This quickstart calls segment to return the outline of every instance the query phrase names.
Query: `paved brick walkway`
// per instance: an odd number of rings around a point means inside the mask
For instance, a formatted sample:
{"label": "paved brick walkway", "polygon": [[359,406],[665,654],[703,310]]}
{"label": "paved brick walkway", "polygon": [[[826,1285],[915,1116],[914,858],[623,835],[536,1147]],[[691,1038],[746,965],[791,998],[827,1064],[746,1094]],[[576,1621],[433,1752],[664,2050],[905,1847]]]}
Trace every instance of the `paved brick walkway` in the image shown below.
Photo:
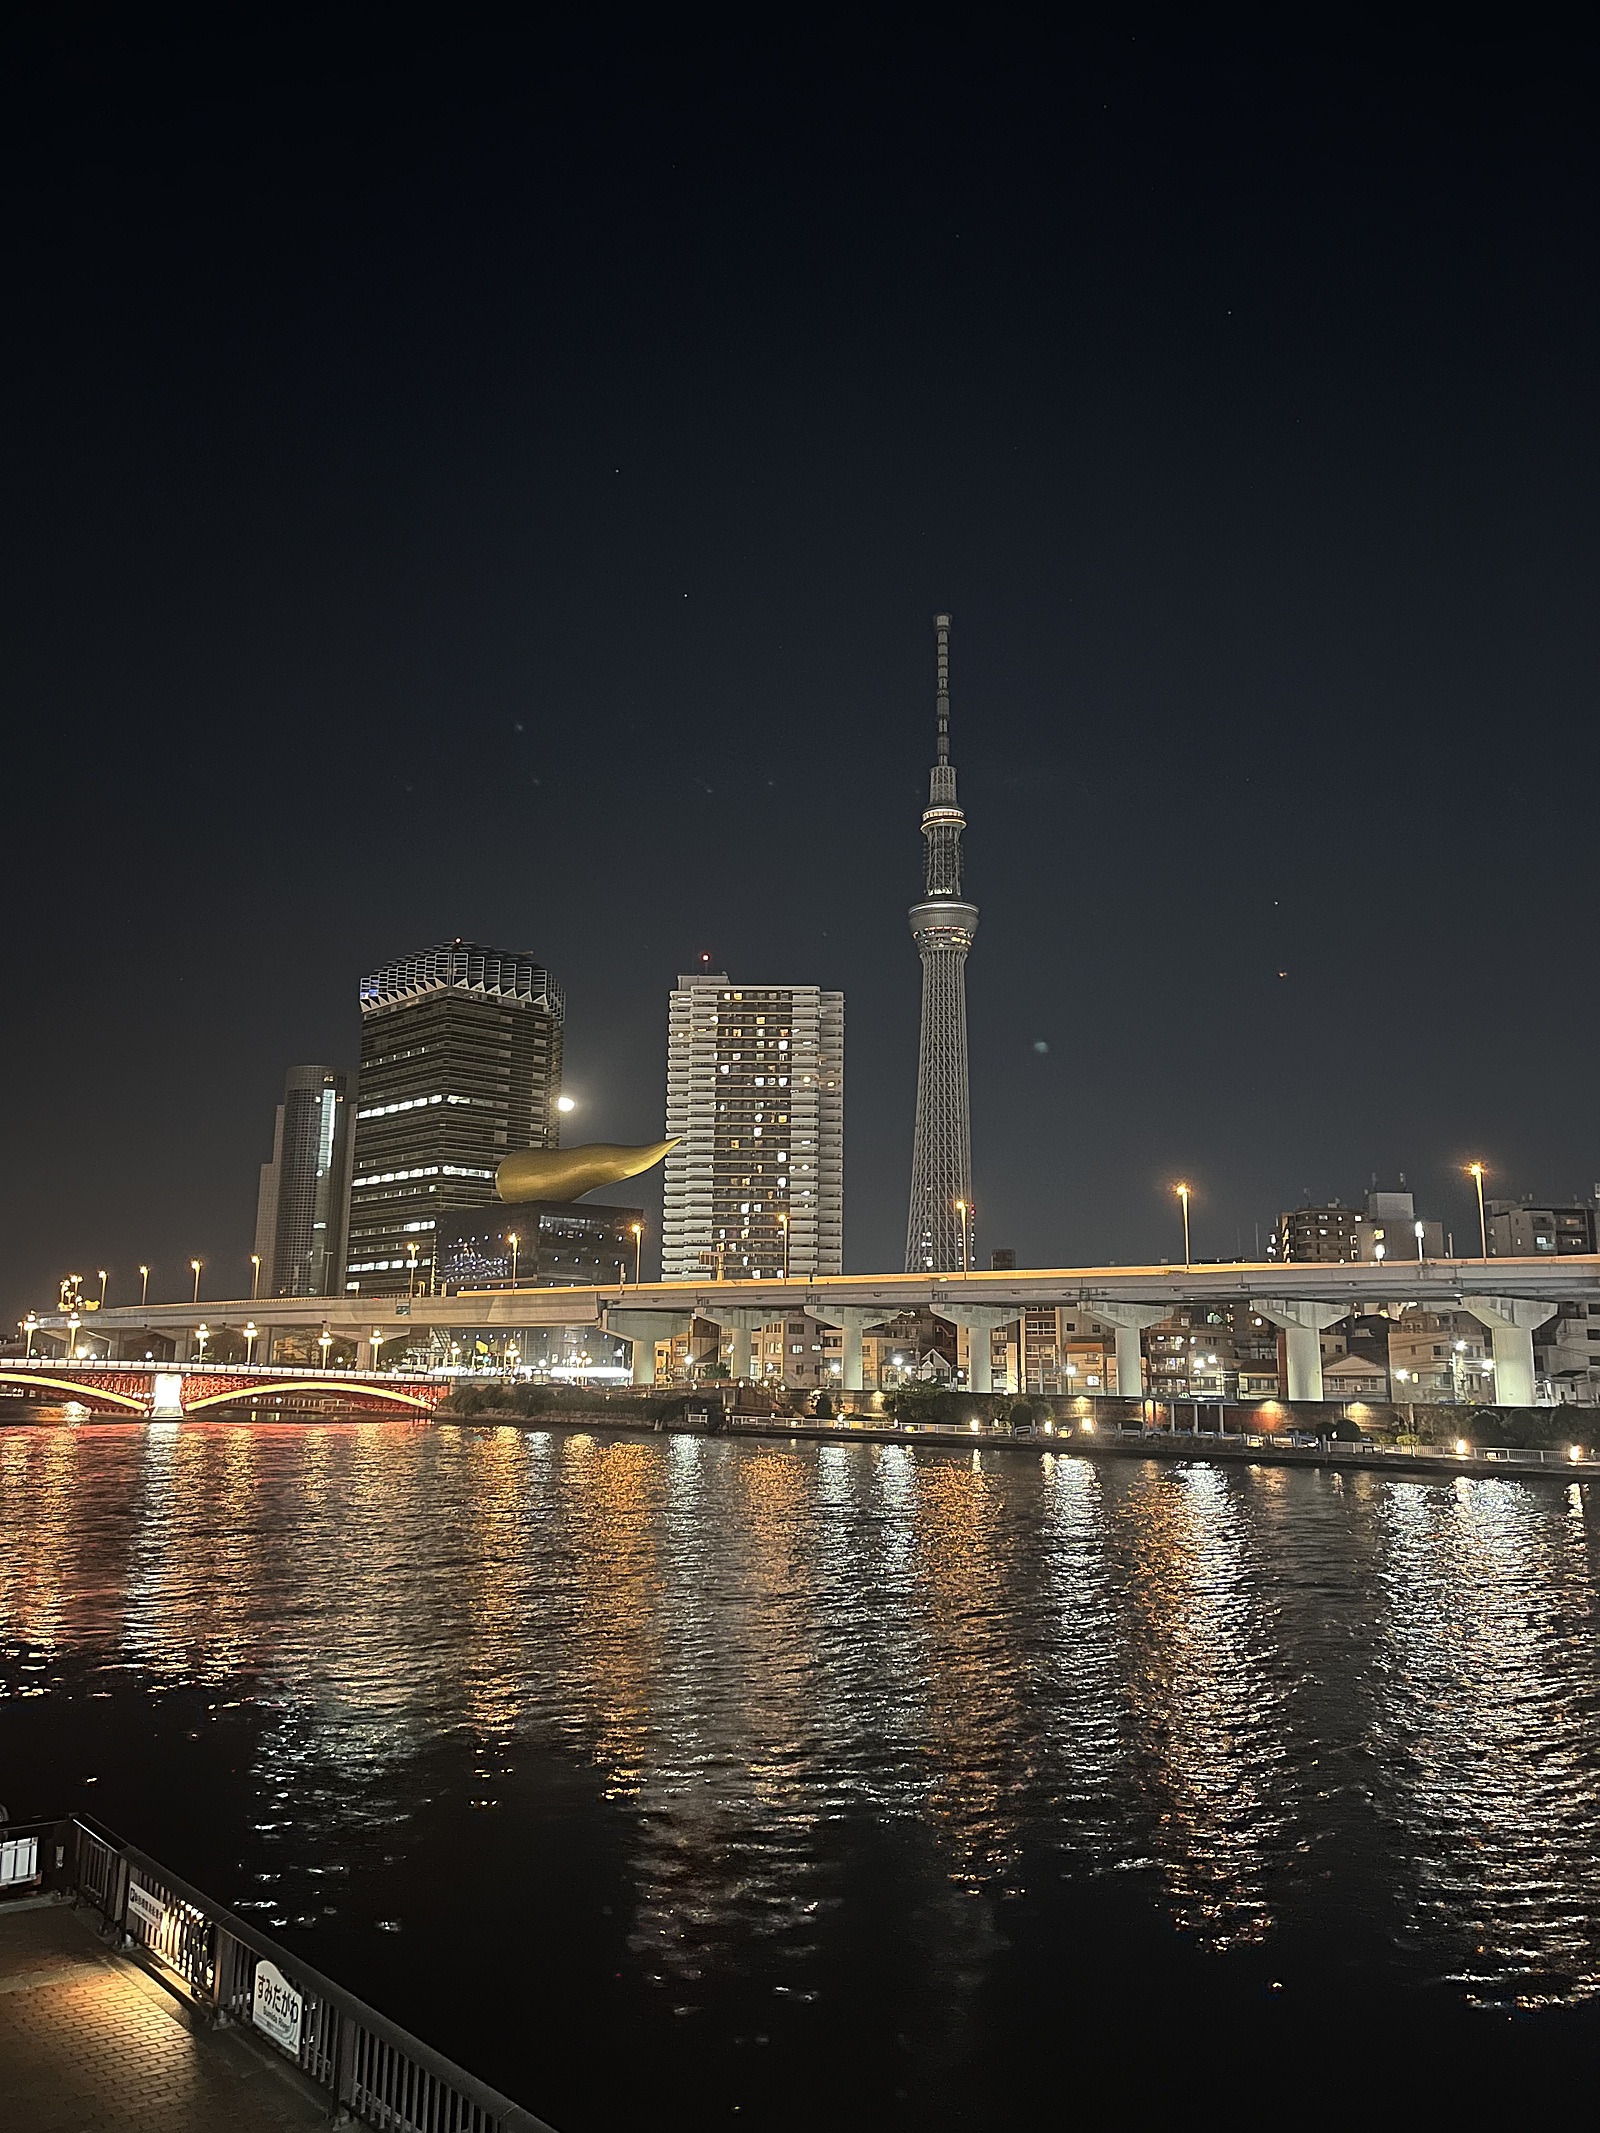
{"label": "paved brick walkway", "polygon": [[294,2133],[328,2124],[326,2111],[237,2031],[211,2029],[137,1966],[109,1952],[82,1917],[67,1907],[48,1905],[20,1910],[0,1907],[0,2121],[8,2133],[197,2133]]}

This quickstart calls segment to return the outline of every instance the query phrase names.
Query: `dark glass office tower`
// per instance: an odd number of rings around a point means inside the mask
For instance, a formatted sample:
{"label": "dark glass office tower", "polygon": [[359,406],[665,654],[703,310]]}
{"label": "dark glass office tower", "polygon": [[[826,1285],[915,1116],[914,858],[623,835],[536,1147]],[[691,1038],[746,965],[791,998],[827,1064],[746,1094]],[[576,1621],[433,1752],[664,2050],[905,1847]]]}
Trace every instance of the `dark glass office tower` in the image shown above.
{"label": "dark glass office tower", "polygon": [[564,1001],[554,978],[531,958],[458,941],[391,963],[362,980],[362,1043],[345,1282],[347,1293],[405,1294],[433,1283],[436,1225],[447,1210],[485,1206],[494,1199],[495,1168],[511,1150],[558,1146]]}
{"label": "dark glass office tower", "polygon": [[254,1291],[264,1297],[321,1296],[338,1292],[342,1278],[346,1246],[345,1227],[349,1188],[350,1124],[346,1073],[318,1065],[288,1069],[283,1102],[277,1107],[272,1160],[261,1167],[255,1246],[258,1268]]}

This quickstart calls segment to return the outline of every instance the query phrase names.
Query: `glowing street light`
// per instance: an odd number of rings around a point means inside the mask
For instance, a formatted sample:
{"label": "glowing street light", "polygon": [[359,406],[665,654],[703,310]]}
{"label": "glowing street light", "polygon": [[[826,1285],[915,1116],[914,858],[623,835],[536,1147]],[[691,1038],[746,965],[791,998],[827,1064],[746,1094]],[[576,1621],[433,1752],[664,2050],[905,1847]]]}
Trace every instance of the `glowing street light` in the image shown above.
{"label": "glowing street light", "polygon": [[409,1275],[409,1294],[414,1297],[415,1293],[418,1262],[418,1245],[414,1241],[407,1244]]}
{"label": "glowing street light", "polygon": [[105,1309],[108,1278],[107,1269],[98,1269],[97,1273],[100,1284],[100,1308]]}
{"label": "glowing street light", "polygon": [[149,1269],[148,1265],[141,1264],[138,1271],[141,1277],[141,1309],[147,1304]]}
{"label": "glowing street light", "polygon": [[198,1360],[203,1364],[205,1357],[205,1349],[209,1336],[209,1327],[203,1322],[198,1325],[196,1330],[199,1352]]}
{"label": "glowing street light", "polygon": [[1481,1256],[1486,1260],[1488,1255],[1484,1195],[1484,1185],[1485,1167],[1482,1162],[1475,1162],[1466,1166],[1466,1172],[1473,1177],[1475,1182],[1480,1223],[1480,1234]]}
{"label": "glowing street light", "polygon": [[508,1237],[512,1258],[512,1289],[516,1289],[518,1282],[518,1266],[519,1238],[517,1232],[509,1232]]}
{"label": "glowing street light", "polygon": [[1187,1183],[1180,1182],[1173,1188],[1181,1203],[1184,1245],[1184,1263],[1186,1268],[1192,1265],[1190,1238],[1190,1205],[1191,1189]]}
{"label": "glowing street light", "polygon": [[198,1258],[193,1258],[190,1263],[194,1277],[193,1296],[192,1300],[194,1304],[198,1304],[199,1289],[202,1261]]}
{"label": "glowing street light", "polygon": [[970,1273],[970,1218],[974,1211],[970,1204],[964,1199],[957,1199],[954,1203],[960,1216],[961,1228],[962,1270],[964,1275]]}
{"label": "glowing street light", "polygon": [[251,1300],[257,1300],[261,1261],[259,1255],[253,1253],[250,1257],[252,1273]]}
{"label": "glowing street light", "polygon": [[371,1367],[376,1371],[379,1366],[382,1345],[385,1337],[381,1328],[375,1326],[371,1331]]}
{"label": "glowing street light", "polygon": [[248,1368],[253,1360],[253,1349],[255,1341],[259,1337],[257,1328],[253,1321],[246,1324],[244,1331],[247,1349],[246,1362]]}
{"label": "glowing street light", "polygon": [[39,1322],[36,1316],[31,1311],[23,1322],[23,1329],[25,1333],[25,1359],[31,1359],[32,1351],[32,1341]]}
{"label": "glowing street light", "polygon": [[69,1341],[68,1352],[69,1358],[83,1360],[83,1351],[78,1347],[77,1334],[82,1321],[75,1311],[68,1318]]}
{"label": "glowing street light", "polygon": [[788,1211],[782,1211],[777,1215],[782,1234],[782,1278],[787,1282],[790,1272],[789,1228],[790,1218]]}
{"label": "glowing street light", "polygon": [[318,1344],[322,1351],[322,1362],[321,1366],[325,1371],[328,1366],[328,1352],[332,1344],[332,1336],[325,1326],[318,1338]]}
{"label": "glowing street light", "polygon": [[630,1226],[635,1243],[636,1260],[635,1271],[635,1284],[637,1288],[641,1283],[642,1244],[643,1226],[642,1222],[636,1221]]}
{"label": "glowing street light", "polygon": [[1414,1232],[1417,1250],[1416,1254],[1419,1265],[1424,1262],[1425,1252],[1425,1224],[1419,1219],[1414,1224]]}

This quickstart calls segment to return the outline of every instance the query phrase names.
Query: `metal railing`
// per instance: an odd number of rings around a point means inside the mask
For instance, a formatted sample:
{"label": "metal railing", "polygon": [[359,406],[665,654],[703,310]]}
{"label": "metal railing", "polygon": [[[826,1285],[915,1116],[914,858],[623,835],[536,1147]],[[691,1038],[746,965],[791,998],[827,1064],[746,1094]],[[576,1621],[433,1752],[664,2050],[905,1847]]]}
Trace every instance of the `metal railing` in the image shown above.
{"label": "metal railing", "polygon": [[108,1356],[58,1358],[33,1356],[0,1359],[0,1369],[49,1372],[164,1374],[245,1375],[290,1378],[366,1378],[434,1383],[443,1373],[437,1370],[394,1367],[299,1365],[191,1359],[159,1363],[142,1358],[122,1360]]}
{"label": "metal railing", "polygon": [[552,2133],[544,2121],[445,2058],[266,1935],[91,1819],[74,1817],[61,1822],[13,1826],[0,1833],[0,1852],[8,1863],[33,1869],[0,1882],[0,1909],[6,1898],[50,1891],[97,1913],[107,1933],[161,1967],[206,2014],[249,2027],[328,2096],[333,2116],[397,2133]]}

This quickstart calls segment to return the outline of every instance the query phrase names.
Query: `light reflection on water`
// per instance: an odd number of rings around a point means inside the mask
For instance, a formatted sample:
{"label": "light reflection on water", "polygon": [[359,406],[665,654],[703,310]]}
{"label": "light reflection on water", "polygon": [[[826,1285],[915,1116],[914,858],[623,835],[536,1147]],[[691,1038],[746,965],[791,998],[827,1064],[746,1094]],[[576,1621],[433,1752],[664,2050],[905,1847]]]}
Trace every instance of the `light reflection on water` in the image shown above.
{"label": "light reflection on water", "polygon": [[497,1817],[503,1841],[545,1841],[573,1806],[548,1773],[625,1818],[628,1957],[683,2011],[703,2006],[718,1979],[758,1971],[799,2002],[832,1989],[833,1922],[854,1900],[862,1819],[899,1845],[904,1932],[927,1956],[926,2047],[958,2056],[982,1985],[1030,1904],[1062,1905],[1061,1884],[1119,1886],[1218,1957],[1359,1913],[1408,1977],[1449,1977],[1471,1998],[1528,2005],[1588,1998],[1600,1977],[1600,1867],[1588,1839],[1600,1789],[1594,1559],[1588,1491],[1473,1480],[1442,1487],[1317,1473],[865,1447],[378,1425],[244,1428],[224,1425],[0,1431],[0,1619],[9,1692],[35,1695],[65,1660],[265,1711],[250,1775],[262,1913],[308,1923],[305,1872],[333,1873],[354,1832],[400,1833],[430,1812]]}

